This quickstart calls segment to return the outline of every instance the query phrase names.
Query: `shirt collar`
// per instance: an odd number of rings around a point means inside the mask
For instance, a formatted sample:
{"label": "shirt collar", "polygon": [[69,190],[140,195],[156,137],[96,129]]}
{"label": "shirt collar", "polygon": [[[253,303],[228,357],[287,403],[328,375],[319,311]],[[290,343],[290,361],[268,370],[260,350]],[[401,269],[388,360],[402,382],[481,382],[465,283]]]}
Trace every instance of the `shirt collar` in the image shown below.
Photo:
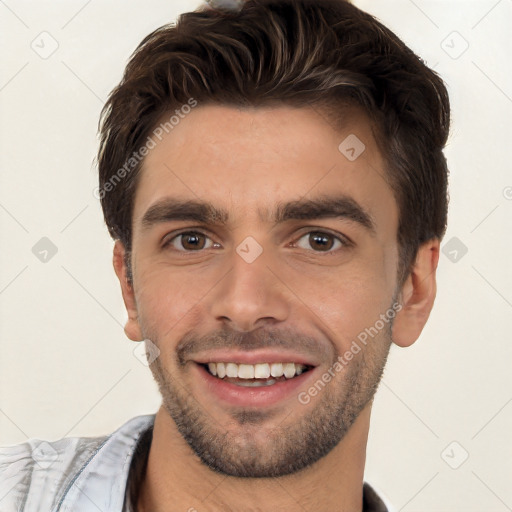
{"label": "shirt collar", "polygon": [[107,511],[122,510],[124,502],[128,476],[134,454],[143,433],[152,428],[154,423],[155,415],[147,415],[133,418],[109,436],[105,440],[90,457],[69,483],[56,509],[59,512],[75,512],[79,510],[86,510],[95,509]]}
{"label": "shirt collar", "polygon": [[153,424],[146,431],[142,433],[135,449],[131,465],[128,476],[128,481],[126,486],[125,501],[125,505],[121,512],[136,512],[140,486],[145,475],[148,459],[150,446],[152,441],[153,433]]}

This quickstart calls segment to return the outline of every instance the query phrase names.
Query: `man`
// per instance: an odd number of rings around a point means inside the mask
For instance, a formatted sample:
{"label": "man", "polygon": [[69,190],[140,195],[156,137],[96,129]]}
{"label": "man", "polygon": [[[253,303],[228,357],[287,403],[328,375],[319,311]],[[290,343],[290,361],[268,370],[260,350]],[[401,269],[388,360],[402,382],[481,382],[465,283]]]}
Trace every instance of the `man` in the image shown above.
{"label": "man", "polygon": [[449,129],[449,101],[442,80],[380,22],[343,0],[248,0],[239,7],[211,7],[182,15],[176,26],[164,26],[146,37],[137,49],[102,112],[98,194],[109,230],[115,241],[113,261],[128,315],[125,332],[132,341],[145,340],[150,368],[163,396],[162,406],[155,415],[136,417],[106,438],[68,438],[41,446],[31,442],[1,451],[1,510],[110,511],[388,511],[392,506],[363,480],[371,407],[392,343],[406,348],[419,337],[434,303],[439,246],[447,225],[447,167],[442,151]]}

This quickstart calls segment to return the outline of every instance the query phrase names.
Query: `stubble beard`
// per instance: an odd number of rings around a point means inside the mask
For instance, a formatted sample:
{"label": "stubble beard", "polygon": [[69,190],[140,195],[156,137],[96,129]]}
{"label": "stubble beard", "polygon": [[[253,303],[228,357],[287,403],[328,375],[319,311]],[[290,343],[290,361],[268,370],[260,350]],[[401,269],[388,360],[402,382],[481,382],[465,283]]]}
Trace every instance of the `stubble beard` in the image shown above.
{"label": "stubble beard", "polygon": [[[225,412],[229,416],[224,424],[220,424],[205,410],[183,384],[164,367],[159,356],[150,366],[161,393],[163,406],[190,447],[203,463],[216,472],[234,477],[261,478],[278,477],[295,473],[312,465],[331,451],[345,436],[360,413],[374,397],[383,373],[391,343],[391,323],[388,328],[370,340],[368,344],[311,400],[312,407],[308,408],[294,424],[286,420],[289,414],[273,407],[265,411],[238,408]],[[272,418],[279,415],[283,419],[271,428],[267,425]],[[299,412],[306,407],[297,400],[295,407]],[[331,365],[332,369],[338,357],[337,353]],[[185,371],[176,365],[177,373]],[[152,339],[153,343],[159,345],[158,339]],[[317,372],[317,377],[321,380],[321,374]]]}

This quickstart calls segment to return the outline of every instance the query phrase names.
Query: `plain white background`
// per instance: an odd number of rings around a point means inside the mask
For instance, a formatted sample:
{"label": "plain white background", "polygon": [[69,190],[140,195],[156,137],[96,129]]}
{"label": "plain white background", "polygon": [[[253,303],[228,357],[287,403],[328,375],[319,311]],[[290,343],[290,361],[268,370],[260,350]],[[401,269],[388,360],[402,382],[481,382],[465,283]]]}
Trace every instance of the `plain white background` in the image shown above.
{"label": "plain white background", "polygon": [[[67,436],[92,436],[110,433],[132,416],[155,412],[161,400],[149,370],[133,352],[138,346],[123,335],[125,312],[111,262],[112,242],[104,226],[99,202],[93,195],[97,177],[93,161],[97,147],[96,135],[99,112],[110,91],[119,81],[128,57],[145,34],[199,5],[199,0],[148,0],[144,2],[40,1],[1,0],[0,135],[0,240],[0,445],[19,443],[31,438],[52,440]],[[512,511],[512,395],[510,322],[512,318],[512,182],[509,120],[512,116],[512,39],[512,0],[451,1],[409,0],[383,1],[357,0],[353,3],[378,17],[445,79],[451,96],[454,123],[446,152],[451,172],[449,226],[438,271],[438,295],[431,317],[419,341],[406,350],[393,346],[382,383],[375,399],[367,455],[366,478],[384,491],[399,511]],[[58,251],[41,262],[32,249],[46,236]]]}

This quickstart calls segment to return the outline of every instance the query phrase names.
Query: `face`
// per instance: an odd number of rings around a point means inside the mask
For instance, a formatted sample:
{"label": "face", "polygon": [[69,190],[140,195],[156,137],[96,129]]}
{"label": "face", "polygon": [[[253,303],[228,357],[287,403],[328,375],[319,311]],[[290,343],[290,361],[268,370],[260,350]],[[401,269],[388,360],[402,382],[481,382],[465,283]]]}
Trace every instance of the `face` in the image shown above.
{"label": "face", "polygon": [[[125,330],[132,339],[149,339],[161,351],[150,367],[162,393],[164,408],[194,452],[212,469],[233,476],[267,477],[289,474],[311,465],[337,446],[360,413],[371,402],[382,373],[391,342],[392,319],[396,310],[398,250],[397,242],[398,210],[392,191],[384,179],[384,166],[367,119],[361,114],[348,115],[343,130],[335,130],[314,109],[285,107],[242,110],[225,106],[198,106],[152,149],[145,159],[134,202],[132,255],[133,283],[133,312]],[[350,144],[339,145],[353,134],[366,146]]]}

